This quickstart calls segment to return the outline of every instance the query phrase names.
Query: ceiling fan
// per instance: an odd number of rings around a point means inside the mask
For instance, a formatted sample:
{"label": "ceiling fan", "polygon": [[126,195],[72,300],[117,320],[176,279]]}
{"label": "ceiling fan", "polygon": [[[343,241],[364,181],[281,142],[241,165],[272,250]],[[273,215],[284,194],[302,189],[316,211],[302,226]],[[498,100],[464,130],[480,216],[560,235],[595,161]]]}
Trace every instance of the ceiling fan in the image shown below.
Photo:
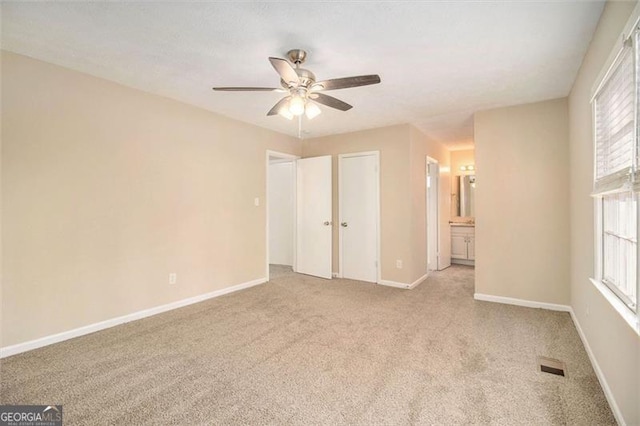
{"label": "ceiling fan", "polygon": [[266,116],[280,115],[288,119],[305,114],[309,120],[322,113],[317,104],[321,104],[342,111],[350,110],[352,106],[334,97],[321,93],[325,91],[376,84],[381,82],[379,75],[365,75],[317,81],[315,75],[310,71],[299,66],[305,62],[308,53],[301,49],[294,49],[286,53],[289,61],[279,58],[269,57],[269,61],[280,76],[281,88],[249,87],[213,87],[214,91],[274,91],[288,94],[271,108]]}

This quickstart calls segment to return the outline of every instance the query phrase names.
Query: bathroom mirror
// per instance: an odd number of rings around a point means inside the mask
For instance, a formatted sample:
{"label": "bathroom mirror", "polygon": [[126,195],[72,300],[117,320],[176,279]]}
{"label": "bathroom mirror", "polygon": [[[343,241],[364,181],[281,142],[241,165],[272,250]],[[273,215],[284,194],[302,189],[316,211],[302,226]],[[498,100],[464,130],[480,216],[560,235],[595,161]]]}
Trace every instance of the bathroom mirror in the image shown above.
{"label": "bathroom mirror", "polygon": [[471,218],[475,217],[475,193],[476,179],[475,175],[459,175],[454,177],[454,181],[452,198],[453,216],[463,217],[467,217]]}

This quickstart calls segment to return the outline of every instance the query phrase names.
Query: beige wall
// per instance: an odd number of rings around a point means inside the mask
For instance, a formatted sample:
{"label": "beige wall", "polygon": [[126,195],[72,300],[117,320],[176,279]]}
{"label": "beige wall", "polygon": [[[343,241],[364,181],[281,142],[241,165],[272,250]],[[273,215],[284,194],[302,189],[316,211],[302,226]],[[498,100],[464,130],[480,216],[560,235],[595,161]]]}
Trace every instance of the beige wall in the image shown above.
{"label": "beige wall", "polygon": [[466,165],[475,165],[475,149],[469,149],[467,150],[460,150],[451,152],[451,171],[453,176],[460,175],[475,174],[475,171],[461,171],[459,166]]}
{"label": "beige wall", "polygon": [[604,375],[622,415],[628,425],[640,425],[640,338],[612,307],[589,281],[594,272],[594,202],[590,195],[593,179],[593,141],[590,99],[592,88],[609,55],[616,46],[618,37],[637,2],[608,2],[605,8],[569,97],[570,122],[571,190],[570,204],[571,208],[571,305],[596,360]]}
{"label": "beige wall", "polygon": [[[300,155],[300,143],[295,139],[235,121],[203,110],[29,58],[5,52],[2,56],[2,126],[3,267],[2,346],[12,345],[234,285],[265,277],[265,157],[267,148]],[[169,287],[168,273],[177,272],[178,284]],[[254,196],[262,200],[260,207],[254,207]]]}
{"label": "beige wall", "polygon": [[3,345],[2,343],[4,340],[4,331],[2,326],[3,296],[3,284],[4,278],[2,266],[4,262],[2,237],[3,233],[2,208],[2,202],[3,198],[2,193],[2,177],[3,173],[2,158],[2,137],[3,133],[2,128],[3,128],[2,109],[3,109],[2,102],[2,73],[3,75],[2,56],[0,53],[0,349]]}
{"label": "beige wall", "polygon": [[[381,279],[398,283],[410,284],[426,273],[426,233],[425,228],[426,154],[449,166],[449,154],[444,146],[429,139],[413,126],[407,125],[393,126],[306,140],[303,143],[303,157],[333,155],[333,194],[334,224],[338,221],[338,154],[371,151],[380,151],[381,244]],[[334,225],[333,252],[333,270],[337,273],[339,266],[338,228]],[[446,172],[441,182],[441,190],[448,194],[448,176]],[[402,260],[403,269],[396,268],[396,260]],[[445,233],[444,238],[447,245],[449,238]],[[449,253],[448,244],[444,252]],[[441,208],[448,209],[446,204]]]}
{"label": "beige wall", "polygon": [[[4,253],[3,266],[2,347],[17,344],[264,277],[265,273],[265,157],[267,149],[301,155],[304,149],[298,140],[228,119],[184,104],[8,52],[3,52],[2,196],[5,209],[2,216]],[[426,267],[424,220],[425,156],[430,155],[448,167],[448,151],[408,124],[391,127],[305,141],[304,156],[334,154],[334,193],[337,197],[337,157],[339,153],[377,150],[381,152],[382,279],[409,284],[424,274]],[[449,178],[445,172],[440,191],[449,194]],[[168,273],[177,272],[178,285],[168,285]],[[448,253],[449,235],[441,235],[444,253]],[[395,259],[403,260],[403,269],[396,269]],[[253,206],[254,196],[263,201],[260,207]],[[337,270],[337,246],[333,265]]]}
{"label": "beige wall", "polygon": [[495,295],[548,303],[569,304],[569,186],[568,111],[566,98],[531,104],[479,112],[475,116],[475,154],[477,170],[476,204],[476,293]]}

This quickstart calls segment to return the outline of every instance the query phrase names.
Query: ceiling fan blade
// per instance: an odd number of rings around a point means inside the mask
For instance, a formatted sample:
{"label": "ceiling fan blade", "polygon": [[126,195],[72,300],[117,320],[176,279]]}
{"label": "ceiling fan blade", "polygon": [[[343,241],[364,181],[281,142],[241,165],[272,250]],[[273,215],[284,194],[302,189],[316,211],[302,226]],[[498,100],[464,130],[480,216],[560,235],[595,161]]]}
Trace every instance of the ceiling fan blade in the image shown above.
{"label": "ceiling fan blade", "polygon": [[280,58],[270,57],[269,56],[269,60],[274,68],[278,73],[285,83],[295,85],[299,84],[299,79],[298,75],[295,70],[288,61]]}
{"label": "ceiling fan blade", "polygon": [[311,97],[314,101],[319,103],[342,111],[346,111],[352,108],[352,106],[338,99],[331,96],[320,93],[314,93]]}
{"label": "ceiling fan blade", "polygon": [[363,86],[381,83],[381,78],[377,75],[363,75],[361,76],[347,77],[327,80],[318,82],[313,85],[312,90],[332,90]]}
{"label": "ceiling fan blade", "polygon": [[276,115],[278,114],[280,109],[283,108],[290,98],[290,96],[287,96],[282,99],[273,106],[271,110],[267,113],[267,116],[271,116]]}
{"label": "ceiling fan blade", "polygon": [[278,88],[253,87],[214,87],[213,90],[216,91],[283,91],[282,89]]}

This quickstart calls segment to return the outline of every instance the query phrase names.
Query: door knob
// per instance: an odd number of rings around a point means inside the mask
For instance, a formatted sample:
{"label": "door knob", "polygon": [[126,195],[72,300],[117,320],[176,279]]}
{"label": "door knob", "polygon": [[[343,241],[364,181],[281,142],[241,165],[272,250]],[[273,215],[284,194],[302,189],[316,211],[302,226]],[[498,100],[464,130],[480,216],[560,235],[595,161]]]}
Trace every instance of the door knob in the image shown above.
{"label": "door knob", "polygon": [[343,222],[342,221],[341,226],[346,228],[348,226],[347,222]]}
{"label": "door knob", "polygon": [[329,221],[325,221],[324,224],[326,226],[328,226],[332,224],[333,223]]}

